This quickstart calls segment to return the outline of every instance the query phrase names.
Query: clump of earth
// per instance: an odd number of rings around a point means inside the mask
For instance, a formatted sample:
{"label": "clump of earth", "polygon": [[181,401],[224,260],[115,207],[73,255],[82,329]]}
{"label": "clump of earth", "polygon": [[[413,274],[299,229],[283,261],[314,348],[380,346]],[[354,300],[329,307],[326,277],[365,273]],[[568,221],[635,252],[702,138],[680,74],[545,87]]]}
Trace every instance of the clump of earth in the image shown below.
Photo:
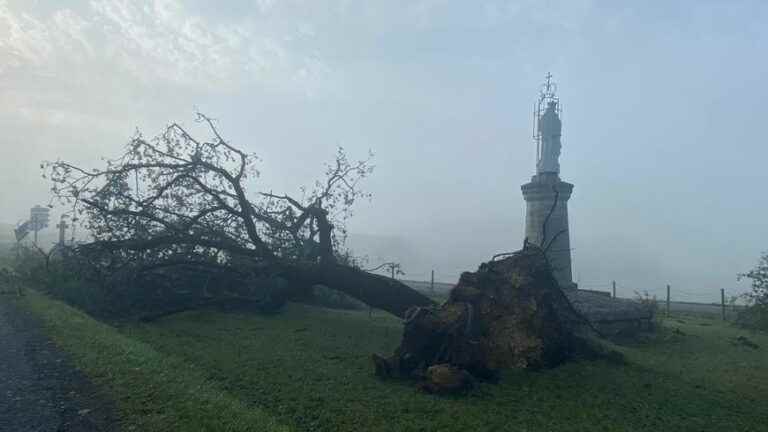
{"label": "clump of earth", "polygon": [[536,369],[553,367],[580,356],[594,357],[601,354],[601,349],[587,337],[582,336],[587,322],[572,305],[555,279],[550,265],[543,251],[536,246],[526,246],[521,250],[503,258],[481,264],[476,272],[464,272],[446,302],[438,306],[412,308],[407,314],[401,344],[390,357],[373,356],[376,375],[383,378],[409,378],[418,380],[420,389],[435,393],[454,392],[470,388],[476,380],[493,380],[502,369]]}

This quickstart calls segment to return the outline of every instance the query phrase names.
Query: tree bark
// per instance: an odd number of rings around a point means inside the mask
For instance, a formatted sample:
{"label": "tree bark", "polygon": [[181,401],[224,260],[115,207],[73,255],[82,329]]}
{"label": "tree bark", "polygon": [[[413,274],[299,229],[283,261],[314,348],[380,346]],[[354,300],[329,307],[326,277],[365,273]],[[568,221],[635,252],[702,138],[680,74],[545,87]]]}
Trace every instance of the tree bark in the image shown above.
{"label": "tree bark", "polygon": [[366,272],[360,269],[334,263],[322,265],[304,266],[287,264],[281,276],[293,283],[306,286],[320,284],[339,291],[364,303],[371,307],[383,310],[404,319],[407,310],[414,306],[424,307],[436,304],[429,297],[392,278]]}

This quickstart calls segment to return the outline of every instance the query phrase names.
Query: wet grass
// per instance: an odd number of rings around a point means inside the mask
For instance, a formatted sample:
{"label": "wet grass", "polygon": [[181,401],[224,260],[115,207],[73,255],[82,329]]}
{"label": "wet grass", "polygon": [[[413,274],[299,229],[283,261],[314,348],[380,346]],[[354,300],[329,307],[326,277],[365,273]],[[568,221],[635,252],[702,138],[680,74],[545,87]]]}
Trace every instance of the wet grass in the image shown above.
{"label": "wet grass", "polygon": [[[498,431],[644,431],[727,431],[767,430],[768,419],[768,336],[749,334],[712,319],[687,317],[667,321],[659,335],[620,349],[628,358],[626,366],[600,361],[584,361],[543,372],[507,372],[499,385],[483,384],[466,397],[438,397],[417,393],[409,383],[382,382],[373,377],[370,353],[390,353],[399,341],[401,326],[397,319],[377,311],[371,318],[367,312],[341,312],[292,304],[283,314],[271,317],[198,312],[181,314],[158,323],[126,328],[124,332],[164,353],[184,358],[245,404],[263,407],[283,421],[301,430],[334,431]],[[743,335],[761,346],[758,350],[733,341]]]}
{"label": "wet grass", "polygon": [[[601,361],[581,361],[544,372],[505,372],[500,384],[483,384],[464,397],[437,397],[418,393],[410,383],[380,381],[373,376],[370,353],[388,354],[397,346],[402,328],[398,320],[381,312],[336,311],[293,304],[275,317],[198,311],[183,313],[152,324],[124,326],[119,330],[96,322],[62,304],[34,294],[27,303],[49,323],[49,329],[63,347],[72,352],[87,372],[114,394],[130,424],[142,430],[279,430],[278,422],[296,430],[331,431],[768,431],[768,335],[749,333],[707,317],[677,316],[667,320],[657,335],[619,348],[628,358],[625,365]],[[737,337],[741,336],[760,346],[756,350]]]}
{"label": "wet grass", "polygon": [[149,344],[131,338],[75,309],[30,290],[26,297],[0,299],[0,301],[14,301],[34,312],[41,320],[45,329],[59,346],[71,355],[75,364],[80,368],[101,388],[114,399],[120,414],[120,431],[287,431],[292,429],[283,426],[271,414],[224,391],[219,384],[189,362],[172,354],[159,352]]}

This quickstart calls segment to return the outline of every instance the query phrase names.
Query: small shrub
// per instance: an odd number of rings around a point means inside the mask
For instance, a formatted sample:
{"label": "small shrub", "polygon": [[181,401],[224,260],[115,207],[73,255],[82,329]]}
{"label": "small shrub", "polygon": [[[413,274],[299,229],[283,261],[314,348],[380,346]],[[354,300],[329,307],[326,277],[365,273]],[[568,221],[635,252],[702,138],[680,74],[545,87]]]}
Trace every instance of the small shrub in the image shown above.
{"label": "small shrub", "polygon": [[657,299],[655,295],[651,296],[646,290],[641,293],[635,290],[635,301],[639,303],[651,313],[654,318],[658,316],[658,312],[660,307]]}
{"label": "small shrub", "polygon": [[745,328],[757,330],[768,330],[768,307],[761,305],[751,304],[739,311],[736,320],[736,324]]}
{"label": "small shrub", "polygon": [[757,264],[753,269],[746,273],[738,274],[738,279],[750,279],[752,287],[752,292],[748,293],[744,296],[748,304],[738,315],[737,320],[737,324],[746,327],[756,329],[768,330],[768,252],[764,252]]}
{"label": "small shrub", "polygon": [[107,308],[108,299],[105,292],[98,284],[89,281],[82,277],[77,270],[77,266],[68,259],[66,250],[61,249],[46,253],[26,246],[22,244],[16,244],[13,257],[9,259],[9,264],[12,269],[7,272],[15,278],[15,283],[19,286],[29,286],[91,313],[104,312]]}
{"label": "small shrub", "polygon": [[660,308],[659,303],[655,295],[651,296],[646,290],[641,293],[635,290],[635,301],[639,303],[643,308],[647,310],[650,316],[649,323],[649,330],[654,331],[662,319],[662,314],[659,313]]}

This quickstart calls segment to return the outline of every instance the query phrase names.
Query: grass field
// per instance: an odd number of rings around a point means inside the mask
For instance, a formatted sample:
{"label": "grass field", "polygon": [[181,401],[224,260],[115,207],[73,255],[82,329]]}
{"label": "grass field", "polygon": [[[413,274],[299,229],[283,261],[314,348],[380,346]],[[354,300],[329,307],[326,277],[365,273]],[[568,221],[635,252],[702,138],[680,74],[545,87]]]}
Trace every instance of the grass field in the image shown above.
{"label": "grass field", "polygon": [[22,298],[1,295],[0,301],[14,301],[31,310],[40,317],[46,330],[58,345],[70,353],[75,363],[108,395],[114,399],[120,412],[121,421],[120,430],[129,431],[290,431],[271,415],[242,401],[223,390],[204,373],[178,357],[159,352],[146,343],[132,339],[76,310],[60,302],[49,299],[33,291],[28,291],[28,295]]}
{"label": "grass field", "polygon": [[[240,315],[198,311],[180,314],[150,325],[129,325],[116,329],[94,321],[64,305],[35,294],[24,301],[49,323],[50,331],[61,346],[72,352],[81,366],[114,394],[128,423],[142,426],[137,430],[276,430],[279,424],[295,430],[332,431],[768,431],[768,335],[745,332],[711,318],[678,315],[666,321],[660,334],[629,346],[616,347],[629,359],[626,366],[602,361],[581,361],[543,372],[510,371],[504,374],[500,384],[482,384],[465,397],[438,397],[417,393],[409,383],[378,381],[372,374],[370,353],[390,353],[399,341],[401,326],[398,320],[382,313],[344,312],[291,304],[284,313],[273,316]],[[741,335],[758,344],[758,350],[734,341]],[[156,417],[140,424],[144,415]],[[134,379],[142,385],[128,385]]]}

